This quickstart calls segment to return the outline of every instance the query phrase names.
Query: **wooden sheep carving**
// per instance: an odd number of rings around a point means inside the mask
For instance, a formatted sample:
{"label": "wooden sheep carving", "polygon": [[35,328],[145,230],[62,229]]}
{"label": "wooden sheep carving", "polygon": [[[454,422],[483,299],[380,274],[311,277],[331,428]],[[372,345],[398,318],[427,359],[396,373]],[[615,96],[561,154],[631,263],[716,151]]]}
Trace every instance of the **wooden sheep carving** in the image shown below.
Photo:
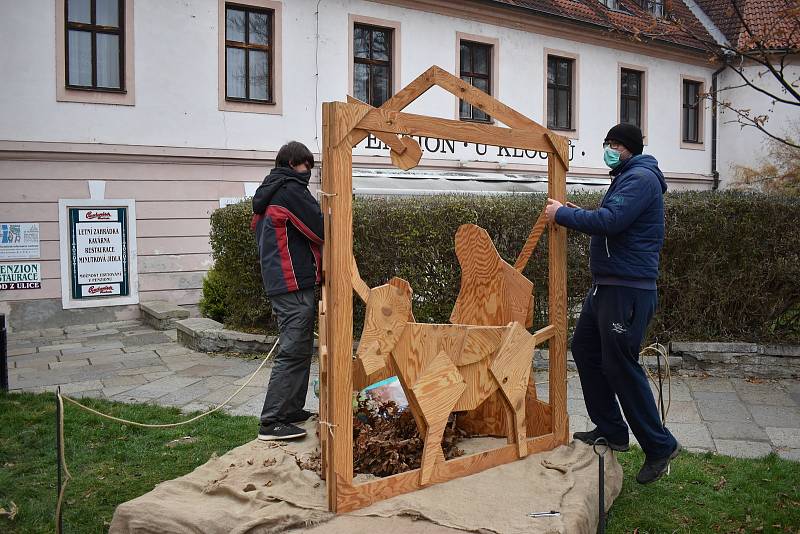
{"label": "wooden sheep carving", "polygon": [[504,399],[509,424],[508,441],[517,444],[519,458],[527,456],[525,397],[531,370],[531,358],[537,340],[519,322],[512,322],[504,326],[478,326],[455,324],[430,324],[414,322],[411,312],[411,288],[405,280],[395,278],[388,284],[371,289],[367,298],[365,322],[357,353],[357,360],[368,380],[385,375],[386,370],[399,378],[425,443],[420,467],[420,484],[427,484],[430,480],[435,464],[444,460],[441,442],[449,414],[453,411],[473,410],[495,392],[500,391]]}

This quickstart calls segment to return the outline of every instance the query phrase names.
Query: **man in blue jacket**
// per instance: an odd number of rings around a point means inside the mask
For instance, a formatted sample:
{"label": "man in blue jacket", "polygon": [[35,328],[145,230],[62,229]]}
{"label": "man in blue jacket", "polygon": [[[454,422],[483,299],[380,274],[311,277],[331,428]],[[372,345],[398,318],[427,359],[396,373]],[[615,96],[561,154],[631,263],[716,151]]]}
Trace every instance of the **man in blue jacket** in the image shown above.
{"label": "man in blue jacket", "polygon": [[280,349],[275,358],[260,419],[259,439],[266,440],[300,438],[307,432],[294,424],[307,420],[311,414],[303,409],[307,394],[313,347],[313,330],[316,312],[315,287],[321,279],[321,249],[323,242],[323,218],[318,202],[307,189],[315,157],[304,144],[293,141],[281,147],[276,157],[276,166],[257,190],[253,199],[253,217],[251,226],[255,231],[259,250],[262,280],[280,331]]}
{"label": "man in blue jacket", "polygon": [[[657,480],[668,470],[670,461],[678,455],[681,446],[662,423],[644,371],[639,362],[639,354],[644,334],[657,306],[657,281],[659,266],[659,255],[664,239],[664,218],[663,195],[668,187],[654,157],[642,154],[643,138],[640,128],[629,124],[619,124],[610,129],[604,141],[604,161],[611,169],[612,182],[598,209],[590,211],[549,199],[545,214],[550,221],[591,235],[590,258],[593,285],[585,300],[575,329],[571,348],[581,382],[587,411],[596,428],[588,432],[575,432],[573,438],[593,445],[601,435],[615,451],[629,450],[629,426],[647,457],[636,479],[642,485]],[[628,424],[621,417],[620,404]]]}

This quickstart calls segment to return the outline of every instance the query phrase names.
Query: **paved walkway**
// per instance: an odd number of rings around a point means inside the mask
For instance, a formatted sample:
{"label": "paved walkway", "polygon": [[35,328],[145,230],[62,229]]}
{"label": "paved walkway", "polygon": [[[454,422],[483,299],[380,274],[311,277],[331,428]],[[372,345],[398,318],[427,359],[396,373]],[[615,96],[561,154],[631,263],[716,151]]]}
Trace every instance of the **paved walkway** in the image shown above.
{"label": "paved walkway", "polygon": [[[9,374],[11,390],[36,392],[53,391],[59,385],[65,394],[129,402],[149,402],[180,407],[185,411],[204,410],[223,401],[250,377],[261,361],[194,352],[177,344],[175,331],[157,331],[135,320],[9,334]],[[737,457],[758,457],[774,451],[784,458],[800,461],[800,380],[769,381],[694,377],[674,377],[672,381],[672,400],[668,415],[668,426],[685,447],[698,451],[713,451]],[[232,414],[258,416],[270,370],[267,365],[233,401],[227,411]],[[591,424],[587,416],[578,379],[575,373],[570,373],[568,385],[568,406],[571,430],[588,430]],[[306,408],[317,411],[318,402],[310,388]],[[546,385],[540,385],[540,398],[547,399]],[[312,375],[317,376],[317,364],[312,367]],[[547,380],[543,373],[536,381]]]}

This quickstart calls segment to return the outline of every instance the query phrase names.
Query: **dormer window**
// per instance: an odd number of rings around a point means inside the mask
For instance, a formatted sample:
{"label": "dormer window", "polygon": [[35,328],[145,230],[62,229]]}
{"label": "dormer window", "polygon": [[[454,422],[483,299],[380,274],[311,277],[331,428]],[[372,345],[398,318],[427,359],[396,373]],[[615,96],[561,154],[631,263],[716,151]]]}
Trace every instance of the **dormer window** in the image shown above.
{"label": "dormer window", "polygon": [[665,9],[665,0],[643,0],[642,8],[652,15],[657,18],[663,18],[666,12]]}

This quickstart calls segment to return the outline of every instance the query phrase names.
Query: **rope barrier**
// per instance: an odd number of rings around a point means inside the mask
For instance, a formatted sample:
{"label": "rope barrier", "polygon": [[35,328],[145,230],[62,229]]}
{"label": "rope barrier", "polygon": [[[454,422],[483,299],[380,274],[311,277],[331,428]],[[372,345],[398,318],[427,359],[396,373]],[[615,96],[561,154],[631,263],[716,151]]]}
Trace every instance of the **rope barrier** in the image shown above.
{"label": "rope barrier", "polygon": [[68,482],[72,477],[68,469],[65,457],[64,432],[64,404],[65,400],[86,411],[100,417],[123,424],[144,428],[157,428],[161,429],[178,427],[192,423],[217,411],[224,407],[244,389],[254,378],[271,358],[278,343],[277,338],[267,355],[258,367],[242,385],[222,403],[211,409],[186,420],[174,423],[156,424],[143,423],[113,416],[91,408],[67,396],[60,393],[60,388],[56,394],[58,406],[62,415],[58,420],[59,446],[58,454],[64,470],[65,476],[60,488],[56,508],[56,527],[57,534],[61,534],[60,521],[63,498]]}

